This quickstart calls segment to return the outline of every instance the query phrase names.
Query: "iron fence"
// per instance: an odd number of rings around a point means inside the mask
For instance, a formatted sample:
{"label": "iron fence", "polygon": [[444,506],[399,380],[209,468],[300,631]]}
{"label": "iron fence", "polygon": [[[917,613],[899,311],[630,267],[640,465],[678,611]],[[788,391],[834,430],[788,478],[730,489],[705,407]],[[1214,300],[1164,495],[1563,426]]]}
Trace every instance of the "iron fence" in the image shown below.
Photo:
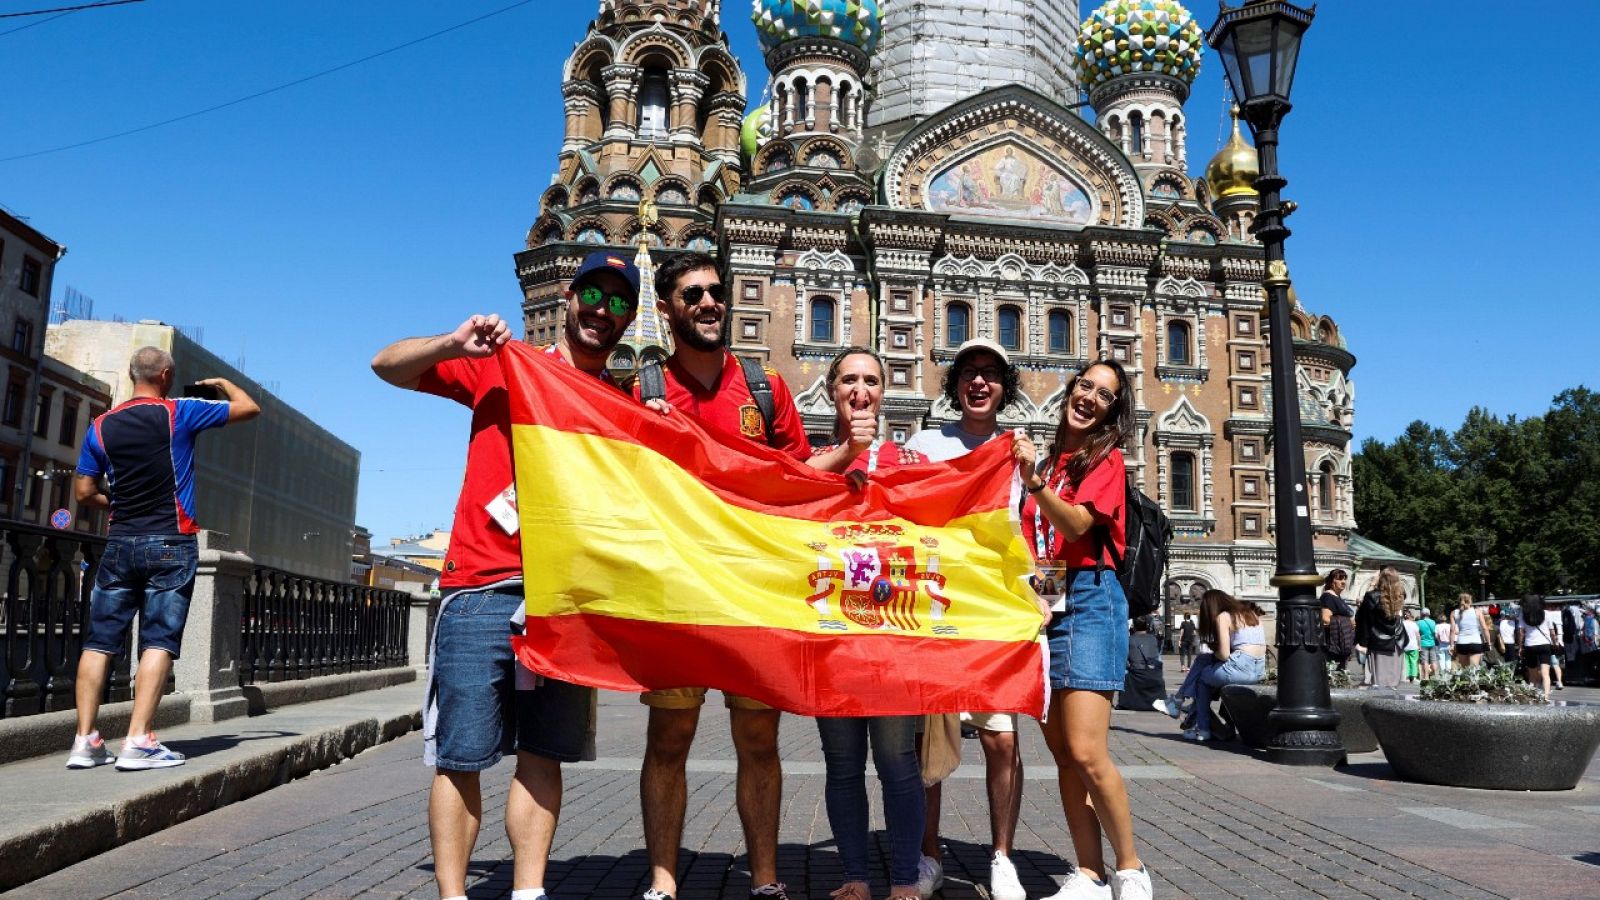
{"label": "iron fence", "polygon": [[258,566],[247,584],[242,616],[240,666],[242,684],[299,680],[319,676],[402,666],[407,662],[410,596],[403,592],[327,581]]}

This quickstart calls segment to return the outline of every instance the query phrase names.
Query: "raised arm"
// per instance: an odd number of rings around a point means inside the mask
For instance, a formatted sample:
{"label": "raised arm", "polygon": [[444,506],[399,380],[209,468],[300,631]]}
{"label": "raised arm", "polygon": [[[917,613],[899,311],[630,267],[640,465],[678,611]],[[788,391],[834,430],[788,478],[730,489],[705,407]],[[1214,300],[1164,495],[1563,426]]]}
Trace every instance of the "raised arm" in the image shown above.
{"label": "raised arm", "polygon": [[372,361],[372,369],[382,380],[399,387],[413,390],[419,383],[422,375],[439,362],[460,357],[489,357],[510,339],[510,327],[496,314],[471,316],[449,333],[428,337],[409,338],[394,343],[379,351]]}
{"label": "raised arm", "polygon": [[229,406],[228,423],[251,420],[261,413],[260,407],[247,393],[227,379],[218,377],[201,380],[196,383],[215,387],[222,391]]}

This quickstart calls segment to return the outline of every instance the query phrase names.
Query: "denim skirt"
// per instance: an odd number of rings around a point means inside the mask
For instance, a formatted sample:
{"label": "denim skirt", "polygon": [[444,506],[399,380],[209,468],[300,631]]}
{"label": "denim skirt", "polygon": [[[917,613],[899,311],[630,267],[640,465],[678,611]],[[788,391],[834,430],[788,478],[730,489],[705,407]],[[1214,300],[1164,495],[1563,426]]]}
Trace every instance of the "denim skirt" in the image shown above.
{"label": "denim skirt", "polygon": [[1109,568],[1098,574],[1092,569],[1073,572],[1065,600],[1066,609],[1053,615],[1046,631],[1050,654],[1050,682],[1052,690],[1073,689],[1101,691],[1122,690],[1126,669],[1129,638],[1127,601],[1114,570]]}

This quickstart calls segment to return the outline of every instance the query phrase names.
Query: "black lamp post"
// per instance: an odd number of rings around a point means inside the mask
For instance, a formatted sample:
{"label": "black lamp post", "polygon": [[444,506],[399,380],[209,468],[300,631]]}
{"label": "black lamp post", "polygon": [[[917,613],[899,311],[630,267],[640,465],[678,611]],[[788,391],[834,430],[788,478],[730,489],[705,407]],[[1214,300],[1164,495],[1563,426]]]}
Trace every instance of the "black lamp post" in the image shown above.
{"label": "black lamp post", "polygon": [[1315,13],[1280,0],[1253,0],[1235,9],[1223,5],[1207,41],[1221,56],[1229,82],[1255,138],[1261,169],[1254,185],[1260,194],[1260,209],[1251,229],[1264,246],[1269,307],[1277,565],[1272,584],[1278,588],[1277,644],[1279,672],[1277,706],[1268,717],[1275,734],[1268,746],[1269,759],[1280,763],[1324,766],[1340,764],[1346,754],[1337,732],[1338,714],[1331,706],[1323,645],[1323,627],[1315,591],[1321,580],[1316,569],[1310,522],[1288,294],[1290,281],[1282,247],[1290,232],[1283,222],[1294,206],[1280,202],[1280,190],[1287,182],[1279,176],[1276,156],[1279,124],[1291,108],[1289,97],[1302,38]]}
{"label": "black lamp post", "polygon": [[1474,538],[1478,551],[1478,557],[1474,562],[1474,566],[1478,569],[1479,583],[1478,600],[1480,604],[1487,604],[1488,597],[1487,590],[1487,574],[1488,570],[1486,553],[1490,537],[1485,533],[1480,531],[1474,534]]}

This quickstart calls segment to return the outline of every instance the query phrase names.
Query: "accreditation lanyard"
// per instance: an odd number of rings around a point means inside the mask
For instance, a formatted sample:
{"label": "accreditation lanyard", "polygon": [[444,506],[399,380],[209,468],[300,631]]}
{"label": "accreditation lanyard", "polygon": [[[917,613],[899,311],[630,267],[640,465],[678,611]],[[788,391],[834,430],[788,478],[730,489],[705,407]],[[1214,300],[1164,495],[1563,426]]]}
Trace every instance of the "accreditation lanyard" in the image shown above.
{"label": "accreditation lanyard", "polygon": [[[1035,496],[1034,525],[1034,535],[1036,554],[1036,559],[1043,561],[1051,558],[1057,535],[1054,526],[1042,515],[1042,505]],[[1060,496],[1061,490],[1065,485],[1066,477],[1065,466],[1058,466],[1046,483],[1048,487]]]}

